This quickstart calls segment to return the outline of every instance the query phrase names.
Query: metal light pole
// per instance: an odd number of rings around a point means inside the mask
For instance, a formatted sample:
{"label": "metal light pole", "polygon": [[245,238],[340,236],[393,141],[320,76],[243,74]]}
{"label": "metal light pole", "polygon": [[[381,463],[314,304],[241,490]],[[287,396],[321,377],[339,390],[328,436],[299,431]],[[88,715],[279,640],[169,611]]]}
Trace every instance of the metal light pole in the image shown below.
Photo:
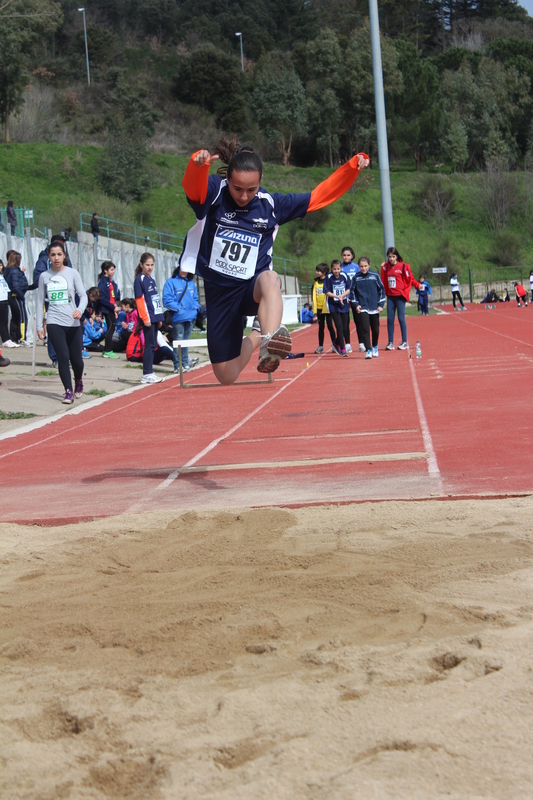
{"label": "metal light pole", "polygon": [[391,195],[387,131],[384,96],[382,63],[380,37],[378,7],[377,0],[369,0],[370,22],[372,54],[376,116],[379,166],[385,253],[389,247],[395,247],[393,216]]}
{"label": "metal light pole", "polygon": [[88,85],[90,86],[91,81],[90,80],[90,74],[89,61],[88,48],[87,33],[86,22],[85,7],[79,7],[77,11],[82,12],[83,16],[84,35],[85,43],[86,60],[87,78]]}
{"label": "metal light pole", "polygon": [[244,72],[244,68],[243,49],[243,45],[242,32],[236,32],[236,36],[240,37],[240,41],[241,59],[241,67],[243,72]]}

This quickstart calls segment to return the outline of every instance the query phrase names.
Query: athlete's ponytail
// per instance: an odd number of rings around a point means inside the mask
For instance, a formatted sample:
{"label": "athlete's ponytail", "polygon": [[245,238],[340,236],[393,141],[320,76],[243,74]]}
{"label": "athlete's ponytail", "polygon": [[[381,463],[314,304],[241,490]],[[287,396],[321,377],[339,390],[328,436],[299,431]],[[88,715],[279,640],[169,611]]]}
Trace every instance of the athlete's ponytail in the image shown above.
{"label": "athlete's ponytail", "polygon": [[219,155],[220,159],[224,164],[216,172],[223,177],[230,178],[234,170],[245,172],[258,172],[261,179],[263,172],[263,167],[261,159],[254,151],[250,145],[240,146],[237,135],[231,139],[221,138],[215,148],[215,154]]}

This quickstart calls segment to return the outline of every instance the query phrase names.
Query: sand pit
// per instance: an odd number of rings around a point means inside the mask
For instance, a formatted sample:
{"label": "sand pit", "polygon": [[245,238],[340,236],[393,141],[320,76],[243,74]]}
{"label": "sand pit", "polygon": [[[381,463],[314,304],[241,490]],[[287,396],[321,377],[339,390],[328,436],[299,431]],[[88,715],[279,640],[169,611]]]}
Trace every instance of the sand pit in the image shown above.
{"label": "sand pit", "polygon": [[533,791],[533,761],[531,754],[533,667],[533,497],[514,500],[413,503],[394,502],[296,510],[264,509],[237,512],[130,515],[57,529],[1,525],[1,662],[0,796],[44,800],[95,798],[173,799],[298,798],[530,798]]}

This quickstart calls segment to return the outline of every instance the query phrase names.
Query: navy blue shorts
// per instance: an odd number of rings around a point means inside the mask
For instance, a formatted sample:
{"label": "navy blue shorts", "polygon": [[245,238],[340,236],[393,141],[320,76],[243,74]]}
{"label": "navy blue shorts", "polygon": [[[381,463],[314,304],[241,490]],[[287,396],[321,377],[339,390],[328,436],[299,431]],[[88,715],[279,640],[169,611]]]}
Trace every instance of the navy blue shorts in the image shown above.
{"label": "navy blue shorts", "polygon": [[219,363],[229,361],[238,357],[241,352],[243,333],[243,316],[256,316],[258,309],[258,303],[254,301],[253,296],[254,288],[258,273],[251,280],[239,283],[234,286],[221,286],[210,281],[204,281],[207,316],[207,330],[208,350],[211,363]]}

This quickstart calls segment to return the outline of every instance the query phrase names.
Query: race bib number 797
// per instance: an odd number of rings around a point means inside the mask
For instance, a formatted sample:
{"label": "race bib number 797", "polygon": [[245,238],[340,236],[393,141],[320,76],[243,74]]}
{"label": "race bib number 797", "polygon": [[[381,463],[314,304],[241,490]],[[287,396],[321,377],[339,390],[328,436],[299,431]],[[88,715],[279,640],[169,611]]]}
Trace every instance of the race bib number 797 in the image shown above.
{"label": "race bib number 797", "polygon": [[261,238],[260,234],[253,232],[232,229],[219,225],[214,238],[209,267],[229,277],[245,280],[252,278],[255,273],[258,257],[259,246]]}

